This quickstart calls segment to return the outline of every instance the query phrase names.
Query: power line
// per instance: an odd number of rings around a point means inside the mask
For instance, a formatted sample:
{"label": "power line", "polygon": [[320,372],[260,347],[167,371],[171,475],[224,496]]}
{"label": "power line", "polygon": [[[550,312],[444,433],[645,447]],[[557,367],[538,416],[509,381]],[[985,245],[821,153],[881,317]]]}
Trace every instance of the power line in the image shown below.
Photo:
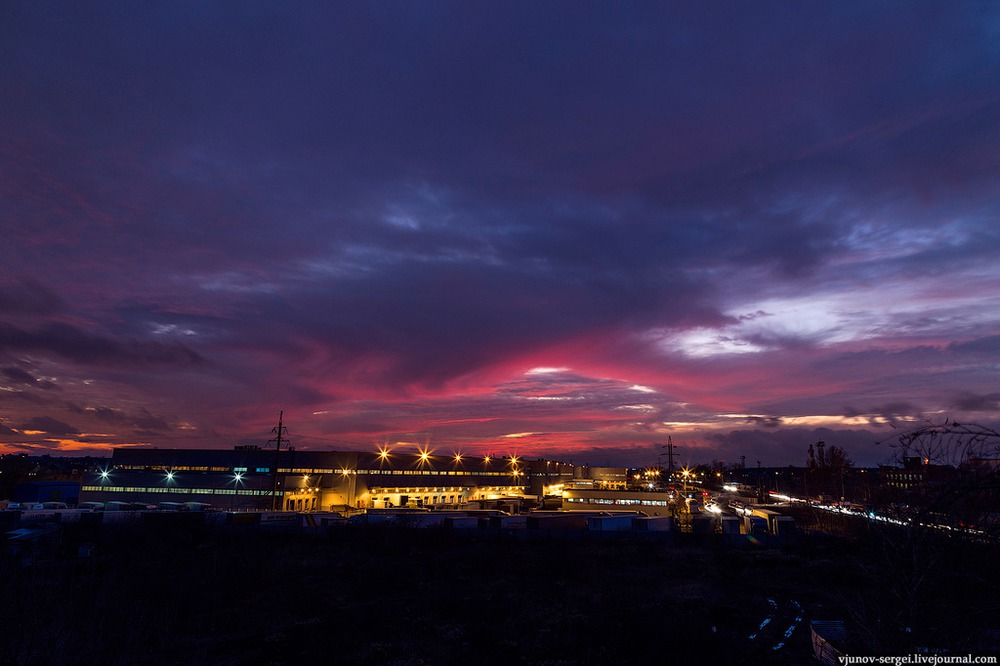
{"label": "power line", "polygon": [[278,485],[278,470],[280,459],[280,455],[282,440],[282,436],[288,431],[283,425],[283,410],[279,412],[279,421],[277,426],[270,431],[277,436],[267,442],[267,446],[275,444],[275,459],[273,473],[272,502],[272,511],[276,509]]}
{"label": "power line", "polygon": [[672,437],[668,435],[668,441],[666,445],[662,445],[662,448],[667,449],[668,467],[668,477],[672,477],[675,470],[675,465],[674,460],[677,454],[674,446],[672,442]]}

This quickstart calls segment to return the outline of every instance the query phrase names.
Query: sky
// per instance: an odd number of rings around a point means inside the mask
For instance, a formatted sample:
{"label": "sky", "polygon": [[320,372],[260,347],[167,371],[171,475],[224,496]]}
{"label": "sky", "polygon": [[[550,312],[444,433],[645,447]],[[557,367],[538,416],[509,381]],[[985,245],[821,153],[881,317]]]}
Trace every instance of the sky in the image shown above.
{"label": "sky", "polygon": [[807,447],[818,440],[846,449],[857,465],[883,462],[894,452],[885,440],[917,424],[950,420],[1000,426],[1000,4],[993,2],[619,2],[615,1],[125,2],[76,3],[17,0],[0,4],[0,451],[105,456],[114,446],[217,448],[266,443],[280,415],[297,450],[431,449],[438,454],[515,454],[594,464],[645,465],[661,462],[668,437],[685,463],[805,464]]}

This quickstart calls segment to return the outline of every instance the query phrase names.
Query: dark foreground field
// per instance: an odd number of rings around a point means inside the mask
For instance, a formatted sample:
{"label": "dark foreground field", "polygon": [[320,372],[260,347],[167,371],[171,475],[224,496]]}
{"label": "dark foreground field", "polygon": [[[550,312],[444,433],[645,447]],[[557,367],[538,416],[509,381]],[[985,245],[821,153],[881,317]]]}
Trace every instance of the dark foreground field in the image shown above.
{"label": "dark foreground field", "polygon": [[[19,567],[6,563],[2,572],[0,663],[51,664],[429,664],[635,664],[657,662],[704,664],[809,664],[809,619],[840,619],[866,624],[899,622],[896,595],[878,580],[892,568],[892,551],[838,541],[808,539],[789,549],[743,549],[710,544],[569,538],[523,539],[422,530],[335,529],[321,536],[196,528],[155,531],[136,527],[102,531],[95,556]],[[994,581],[966,570],[935,592],[933,581],[922,581],[941,611],[968,615],[930,625],[940,638],[996,622]],[[983,558],[964,553],[947,566]],[[888,650],[884,632],[868,641]]]}

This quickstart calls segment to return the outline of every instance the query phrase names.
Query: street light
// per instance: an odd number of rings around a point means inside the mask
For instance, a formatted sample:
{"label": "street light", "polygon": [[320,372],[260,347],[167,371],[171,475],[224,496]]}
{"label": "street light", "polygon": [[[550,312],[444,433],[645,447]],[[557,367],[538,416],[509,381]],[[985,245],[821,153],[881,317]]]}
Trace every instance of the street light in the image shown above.
{"label": "street light", "polygon": [[235,472],[233,477],[234,483],[234,492],[231,503],[231,509],[234,505],[238,494],[239,487],[242,482],[243,478],[243,474],[240,472]]}
{"label": "street light", "polygon": [[691,471],[686,467],[681,469],[681,473],[683,481],[683,488],[685,493],[689,492],[687,487],[689,476],[691,475]]}
{"label": "street light", "polygon": [[357,474],[356,470],[351,470],[344,468],[342,472],[344,479],[347,483],[347,493],[345,500],[349,510],[353,509],[356,482]]}

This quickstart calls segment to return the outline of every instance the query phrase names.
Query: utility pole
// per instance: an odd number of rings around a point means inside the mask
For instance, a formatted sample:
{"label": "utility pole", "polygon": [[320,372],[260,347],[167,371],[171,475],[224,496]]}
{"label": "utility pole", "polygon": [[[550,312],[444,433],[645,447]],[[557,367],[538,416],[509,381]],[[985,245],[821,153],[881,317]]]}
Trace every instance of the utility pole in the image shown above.
{"label": "utility pole", "polygon": [[279,412],[279,423],[271,432],[276,435],[275,438],[268,441],[268,445],[275,444],[275,459],[273,469],[272,502],[272,511],[277,510],[278,486],[278,468],[279,466],[282,437],[288,429],[283,426],[283,410]]}

